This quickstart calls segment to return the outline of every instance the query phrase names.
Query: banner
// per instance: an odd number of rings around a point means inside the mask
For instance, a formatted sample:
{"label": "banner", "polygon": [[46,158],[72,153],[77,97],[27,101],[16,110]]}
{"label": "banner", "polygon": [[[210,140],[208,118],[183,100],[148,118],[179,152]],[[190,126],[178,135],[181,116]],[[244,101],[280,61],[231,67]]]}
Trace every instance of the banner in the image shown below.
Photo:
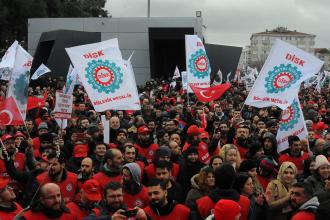
{"label": "banner", "polygon": [[[211,69],[208,57],[207,56],[204,46],[202,42],[198,37],[197,35],[185,35],[186,58],[186,67],[188,83],[198,87],[209,87],[210,85],[210,77]],[[188,92],[192,92],[191,88],[189,86],[188,88]]]}
{"label": "banner", "polygon": [[15,61],[17,47],[18,45],[18,41],[14,41],[12,45],[8,48],[5,54],[2,58],[0,64],[0,79],[3,80],[10,80],[10,78]]}
{"label": "banner", "polygon": [[18,44],[15,60],[15,62],[10,80],[8,84],[8,90],[7,97],[8,97],[12,96],[15,100],[19,109],[20,109],[22,116],[23,120],[25,120],[26,116],[26,110],[28,91],[30,69],[32,65],[33,57],[19,45]]}
{"label": "banner", "polygon": [[74,86],[79,84],[78,79],[78,75],[77,71],[73,68],[71,64],[70,64],[67,76],[66,83],[63,90],[65,94],[72,94],[74,89]]}
{"label": "banner", "polygon": [[46,66],[42,63],[34,73],[31,78],[32,80],[36,80],[37,79],[46,73],[51,72],[51,70]]}
{"label": "banner", "polygon": [[276,39],[267,59],[263,67],[260,72],[258,77],[245,102],[245,104],[261,108],[275,105],[283,110],[290,106],[298,93],[301,83],[307,79],[310,78],[318,72],[322,66],[324,62],[300,49],[278,39]]}
{"label": "banner", "polygon": [[107,121],[105,115],[101,115],[101,121],[103,125],[104,130],[103,131],[104,143],[109,144],[110,144],[110,122],[108,119]]}
{"label": "banner", "polygon": [[188,89],[188,85],[187,72],[186,71],[182,71],[181,73],[182,81],[182,87],[185,91],[186,90]]}
{"label": "banner", "polygon": [[288,109],[283,110],[281,115],[281,119],[279,123],[279,128],[277,132],[276,138],[277,142],[277,152],[281,152],[289,147],[288,141],[288,137],[292,135],[294,135],[298,136],[301,140],[303,139],[307,139],[308,137],[308,133],[304,119],[303,113],[299,101],[298,97],[296,97],[293,101],[292,105],[287,108]]}
{"label": "banner", "polygon": [[176,66],[173,76],[172,80],[173,79],[174,80],[180,78],[180,72],[177,66]]}
{"label": "banner", "polygon": [[56,100],[54,112],[55,112],[55,118],[66,119],[70,119],[71,117],[73,106],[73,96],[68,94],[65,94],[59,91],[56,91]]}
{"label": "banner", "polygon": [[136,110],[140,109],[140,105],[136,103],[138,99],[136,84],[130,63],[129,66],[122,58],[121,52],[118,47],[118,43],[117,38],[103,42],[68,48],[66,50],[75,68],[78,72],[79,77],[96,111],[101,112],[108,110],[120,109],[121,110]]}

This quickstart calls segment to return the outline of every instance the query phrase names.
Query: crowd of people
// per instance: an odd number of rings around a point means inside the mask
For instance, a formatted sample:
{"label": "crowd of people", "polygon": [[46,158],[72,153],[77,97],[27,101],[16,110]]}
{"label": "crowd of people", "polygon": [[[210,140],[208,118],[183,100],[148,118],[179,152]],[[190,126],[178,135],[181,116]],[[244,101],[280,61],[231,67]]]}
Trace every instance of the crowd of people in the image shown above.
{"label": "crowd of people", "polygon": [[[192,93],[188,98],[179,81],[173,89],[167,81],[153,80],[138,88],[140,97],[141,111],[108,111],[100,113],[95,112],[82,86],[78,85],[73,92],[74,104],[72,118],[68,120],[66,126],[55,119],[54,107],[55,103],[55,90],[63,88],[63,82],[48,78],[45,87],[37,85],[28,89],[29,95],[43,97],[46,92],[48,97],[44,105],[28,111],[24,126],[0,126],[0,133],[2,144],[0,154],[0,220],[23,219],[63,219],[88,220],[97,219],[180,220],[197,219],[234,220],[299,220],[330,219],[330,129],[330,92],[328,88],[323,88],[321,94],[311,88],[301,88],[299,96],[308,132],[308,139],[303,140],[296,136],[289,136],[287,150],[277,153],[276,135],[281,114],[281,110],[275,106],[261,109],[243,105],[248,93],[243,82],[232,82],[232,86],[220,99],[207,103],[199,102]],[[109,122],[109,143],[104,142],[105,130],[100,118],[103,114]],[[4,97],[7,89],[5,82],[1,82],[0,95]]]}

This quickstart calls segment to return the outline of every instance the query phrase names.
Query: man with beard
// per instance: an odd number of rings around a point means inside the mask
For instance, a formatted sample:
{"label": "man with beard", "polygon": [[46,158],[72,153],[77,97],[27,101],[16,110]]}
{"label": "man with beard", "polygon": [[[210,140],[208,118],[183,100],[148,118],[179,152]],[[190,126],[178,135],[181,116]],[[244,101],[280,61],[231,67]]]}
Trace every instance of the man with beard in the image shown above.
{"label": "man with beard", "polygon": [[167,192],[167,200],[170,201],[174,200],[180,203],[184,202],[184,200],[182,192],[182,187],[176,182],[172,179],[172,175],[171,175],[173,168],[172,170],[173,163],[172,165],[170,161],[161,160],[156,162],[154,167],[155,171],[155,177],[160,180],[164,182]]}
{"label": "man with beard", "polygon": [[100,172],[94,175],[93,179],[97,180],[101,185],[102,189],[107,183],[112,182],[121,182],[121,170],[123,163],[123,157],[121,152],[117,149],[110,149],[106,151],[105,158],[105,163]]}
{"label": "man with beard", "polygon": [[37,176],[37,180],[39,185],[43,185],[47,183],[56,183],[60,188],[63,199],[66,203],[74,200],[76,191],[78,186],[78,183],[76,174],[69,172],[65,169],[65,158],[63,154],[61,152],[58,156],[56,152],[52,152],[47,156],[49,167],[49,168],[48,172],[45,172]]}
{"label": "man with beard", "polygon": [[138,128],[138,133],[137,142],[134,146],[138,149],[139,155],[145,158],[146,158],[147,162],[150,163],[154,160],[153,159],[155,153],[158,148],[158,145],[154,143],[154,141],[152,137],[150,135],[150,131],[147,126],[143,126],[145,125],[142,126]]}
{"label": "man with beard", "polygon": [[250,129],[246,124],[242,123],[240,124],[236,126],[235,125],[236,129],[235,131],[233,127],[229,132],[231,133],[235,132],[234,139],[232,135],[228,134],[227,144],[228,143],[232,143],[238,147],[239,152],[242,159],[246,159],[246,155],[249,150],[249,149],[253,144],[251,140],[250,139]]}
{"label": "man with beard", "polygon": [[60,187],[54,183],[47,183],[40,188],[40,199],[35,202],[31,207],[30,210],[25,213],[20,219],[25,220],[47,219],[66,220],[76,220],[76,218],[65,205],[62,199]]}
{"label": "man with beard", "polygon": [[172,200],[172,201],[167,199],[167,191],[164,182],[158,179],[151,179],[148,185],[148,193],[150,204],[148,207],[144,208],[145,213],[152,219],[165,220],[186,220],[190,219],[190,209],[183,205],[179,204]]}
{"label": "man with beard", "polygon": [[83,184],[88,180],[92,178],[93,174],[93,162],[91,158],[87,157],[82,160],[80,168],[80,171],[77,176],[78,180],[78,188],[80,189]]}
{"label": "man with beard", "polygon": [[[83,219],[85,220],[122,220],[127,219],[123,212],[127,211],[127,207],[125,203],[124,204],[123,196],[124,198],[122,187],[119,183],[115,182],[112,182],[105,185],[104,190],[104,195],[103,199],[101,203],[101,215],[103,216],[97,217],[89,217]],[[135,208],[135,216],[133,216],[134,219],[139,220],[148,220],[147,216],[143,210],[139,208]]]}
{"label": "man with beard", "polygon": [[14,200],[16,197],[16,196],[12,188],[8,185],[9,181],[8,179],[0,178],[0,218],[3,220],[12,220],[22,209],[22,208],[18,203],[14,202]]}
{"label": "man with beard", "polygon": [[314,192],[312,187],[309,183],[303,182],[299,182],[292,185],[291,192],[290,201],[292,206],[297,210],[296,212],[291,219],[292,220],[314,220],[316,211],[318,209],[319,203],[318,198],[315,196],[313,197]]}
{"label": "man with beard", "polygon": [[82,219],[87,216],[91,215],[94,216],[98,216],[100,215],[100,211],[96,206],[97,202],[98,202],[102,199],[101,190],[100,184],[95,180],[91,179],[92,180],[87,180],[83,185],[80,191],[80,200],[76,202],[71,202],[67,204],[67,206],[72,214],[74,214],[77,218],[78,219]]}
{"label": "man with beard", "polygon": [[281,156],[279,158],[279,162],[280,166],[284,161],[289,161],[295,164],[297,168],[299,174],[303,172],[304,166],[303,168],[304,161],[308,159],[309,158],[309,154],[306,152],[302,151],[301,146],[300,138],[297,136],[290,136],[288,137],[289,149],[285,150],[286,151],[281,152]]}
{"label": "man with beard", "polygon": [[128,163],[123,166],[122,173],[122,180],[124,195],[124,202],[127,204],[128,208],[132,208],[137,207],[143,208],[147,206],[148,202],[148,197],[147,188],[142,185],[141,180],[141,170],[138,164],[134,163]]}
{"label": "man with beard", "polygon": [[4,146],[0,148],[0,177],[9,178],[5,164],[5,159],[9,160],[10,159],[14,161],[15,166],[18,171],[23,171],[25,168],[25,164],[26,158],[24,154],[19,152],[15,146],[14,138],[10,135],[8,134],[4,134],[1,138],[2,141]]}

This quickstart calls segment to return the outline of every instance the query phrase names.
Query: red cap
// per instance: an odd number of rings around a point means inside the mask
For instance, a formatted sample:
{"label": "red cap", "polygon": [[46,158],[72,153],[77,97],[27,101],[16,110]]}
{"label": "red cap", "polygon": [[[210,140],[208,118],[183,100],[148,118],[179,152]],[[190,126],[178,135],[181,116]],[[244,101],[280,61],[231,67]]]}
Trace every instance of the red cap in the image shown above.
{"label": "red cap", "polygon": [[8,184],[9,183],[9,179],[1,178],[0,179],[0,190],[4,189]]}
{"label": "red cap", "polygon": [[202,133],[203,131],[204,133],[204,129],[202,128],[200,128],[195,125],[191,125],[188,129],[187,131],[187,135],[190,136],[196,136]]}
{"label": "red cap", "polygon": [[26,139],[26,137],[23,133],[18,131],[18,132],[15,133],[14,138],[19,137],[24,137],[22,138]]}
{"label": "red cap", "polygon": [[148,127],[146,126],[142,126],[138,128],[138,134],[143,133],[149,133],[150,131]]}
{"label": "red cap", "polygon": [[321,121],[319,122],[314,126],[314,130],[323,130],[328,128],[328,124],[327,126],[324,122]]}
{"label": "red cap", "polygon": [[241,210],[241,209],[240,205],[236,202],[232,200],[220,199],[215,206],[214,210],[214,214],[215,220],[231,220],[235,219],[236,216],[240,214]]}
{"label": "red cap", "polygon": [[75,145],[74,147],[73,156],[76,158],[82,158],[87,156],[88,151],[88,147],[87,145],[79,144],[80,145]]}
{"label": "red cap", "polygon": [[93,179],[91,179],[86,181],[85,181],[82,187],[82,189],[85,193],[86,198],[90,201],[94,201],[96,202],[101,200],[102,198],[101,191],[101,187],[99,182]]}
{"label": "red cap", "polygon": [[205,138],[209,138],[209,136],[208,132],[205,131],[201,133],[200,138],[201,139]]}
{"label": "red cap", "polygon": [[2,141],[4,142],[10,139],[14,139],[13,136],[12,136],[8,134],[4,134],[1,138]]}

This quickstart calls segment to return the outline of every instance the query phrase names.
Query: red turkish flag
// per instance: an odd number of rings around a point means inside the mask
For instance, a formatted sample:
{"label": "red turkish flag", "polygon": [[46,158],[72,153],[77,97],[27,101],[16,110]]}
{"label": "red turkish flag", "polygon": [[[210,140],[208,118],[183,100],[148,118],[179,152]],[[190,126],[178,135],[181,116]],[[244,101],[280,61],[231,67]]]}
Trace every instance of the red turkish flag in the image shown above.
{"label": "red turkish flag", "polygon": [[27,111],[29,111],[29,110],[43,106],[44,106],[45,100],[47,99],[48,95],[47,91],[42,98],[37,97],[29,96],[27,100]]}
{"label": "red turkish flag", "polygon": [[198,100],[202,102],[209,102],[220,98],[231,86],[231,84],[229,83],[224,83],[226,84],[222,84],[206,88],[204,88],[196,87],[191,84],[189,84],[191,88],[195,94]]}
{"label": "red turkish flag", "polygon": [[12,96],[0,102],[0,125],[4,126],[9,125],[24,125],[24,122],[22,118],[21,114],[13,97]]}

